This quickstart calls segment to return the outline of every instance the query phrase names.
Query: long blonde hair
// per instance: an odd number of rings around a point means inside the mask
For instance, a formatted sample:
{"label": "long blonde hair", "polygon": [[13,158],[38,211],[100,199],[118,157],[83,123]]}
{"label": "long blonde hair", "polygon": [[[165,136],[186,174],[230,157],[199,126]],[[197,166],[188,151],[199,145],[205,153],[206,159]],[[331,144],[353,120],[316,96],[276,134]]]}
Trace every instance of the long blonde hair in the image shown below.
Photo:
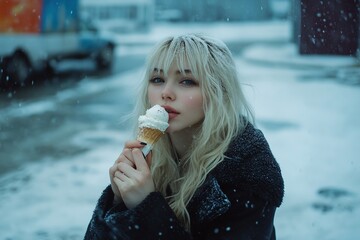
{"label": "long blonde hair", "polygon": [[165,75],[175,60],[180,71],[184,72],[185,62],[189,66],[193,75],[200,83],[203,98],[205,117],[195,136],[191,147],[181,162],[181,166],[177,165],[175,152],[168,135],[164,136],[155,146],[153,150],[151,169],[156,188],[167,198],[169,204],[184,227],[190,232],[190,217],[186,207],[197,189],[204,181],[208,173],[218,165],[225,158],[224,154],[233,138],[243,130],[249,120],[253,119],[252,112],[239,85],[238,74],[231,54],[225,43],[210,37],[198,34],[188,34],[165,39],[157,45],[147,59],[147,65],[141,87],[138,101],[135,110],[135,117],[142,115],[149,106],[147,91],[149,80],[154,69],[162,69]]}

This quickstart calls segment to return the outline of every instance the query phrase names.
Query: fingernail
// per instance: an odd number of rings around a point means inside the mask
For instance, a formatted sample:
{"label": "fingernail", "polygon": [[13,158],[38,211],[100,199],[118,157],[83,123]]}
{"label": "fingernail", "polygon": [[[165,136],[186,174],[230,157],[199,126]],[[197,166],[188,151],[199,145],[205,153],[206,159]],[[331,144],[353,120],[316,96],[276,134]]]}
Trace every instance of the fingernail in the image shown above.
{"label": "fingernail", "polygon": [[148,144],[144,142],[140,142],[141,145],[146,145]]}

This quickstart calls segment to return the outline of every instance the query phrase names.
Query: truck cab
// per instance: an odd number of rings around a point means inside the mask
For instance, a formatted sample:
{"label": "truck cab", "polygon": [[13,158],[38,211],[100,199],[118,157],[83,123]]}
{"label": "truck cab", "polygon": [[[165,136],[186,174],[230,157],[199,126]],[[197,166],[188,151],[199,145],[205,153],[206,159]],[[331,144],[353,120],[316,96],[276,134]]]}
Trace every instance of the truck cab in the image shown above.
{"label": "truck cab", "polygon": [[81,59],[88,58],[94,61],[98,69],[104,70],[112,68],[113,56],[115,45],[111,39],[101,34],[97,28],[88,21],[81,17],[78,0],[60,0],[56,1],[48,0],[28,0],[24,1],[14,0],[7,0],[0,2],[0,86],[16,85],[21,86],[26,85],[29,80],[32,73],[36,71],[40,71],[48,73],[53,71],[53,70],[59,62],[69,59]]}

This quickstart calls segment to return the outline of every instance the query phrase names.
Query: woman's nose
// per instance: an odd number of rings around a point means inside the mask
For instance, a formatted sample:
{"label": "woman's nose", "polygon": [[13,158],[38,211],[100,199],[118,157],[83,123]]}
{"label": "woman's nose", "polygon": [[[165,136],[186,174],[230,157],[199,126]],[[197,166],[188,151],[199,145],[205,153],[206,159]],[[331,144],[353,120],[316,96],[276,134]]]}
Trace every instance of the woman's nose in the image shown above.
{"label": "woman's nose", "polygon": [[163,100],[175,100],[175,94],[173,90],[171,85],[170,84],[166,84],[161,93],[163,95],[161,95]]}

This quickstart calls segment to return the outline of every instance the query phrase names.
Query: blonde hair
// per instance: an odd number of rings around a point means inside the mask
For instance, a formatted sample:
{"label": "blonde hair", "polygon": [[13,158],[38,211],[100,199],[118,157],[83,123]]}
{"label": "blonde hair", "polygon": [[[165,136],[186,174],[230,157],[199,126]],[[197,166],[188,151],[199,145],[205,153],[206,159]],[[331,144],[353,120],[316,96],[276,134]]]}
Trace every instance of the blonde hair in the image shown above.
{"label": "blonde hair", "polygon": [[195,136],[191,147],[179,166],[169,136],[164,136],[155,146],[153,150],[151,169],[156,188],[165,196],[177,217],[186,229],[190,232],[190,217],[186,207],[197,189],[204,181],[208,173],[224,160],[226,151],[230,143],[245,127],[248,121],[254,119],[251,110],[240,87],[237,71],[230,51],[224,43],[210,37],[198,34],[188,34],[174,37],[169,37],[157,45],[147,59],[147,66],[140,91],[140,97],[135,109],[135,117],[144,114],[145,110],[150,107],[147,95],[147,89],[150,77],[155,69],[162,69],[166,75],[172,63],[176,62],[180,71],[184,72],[186,62],[193,75],[200,83],[203,98],[205,117]]}

